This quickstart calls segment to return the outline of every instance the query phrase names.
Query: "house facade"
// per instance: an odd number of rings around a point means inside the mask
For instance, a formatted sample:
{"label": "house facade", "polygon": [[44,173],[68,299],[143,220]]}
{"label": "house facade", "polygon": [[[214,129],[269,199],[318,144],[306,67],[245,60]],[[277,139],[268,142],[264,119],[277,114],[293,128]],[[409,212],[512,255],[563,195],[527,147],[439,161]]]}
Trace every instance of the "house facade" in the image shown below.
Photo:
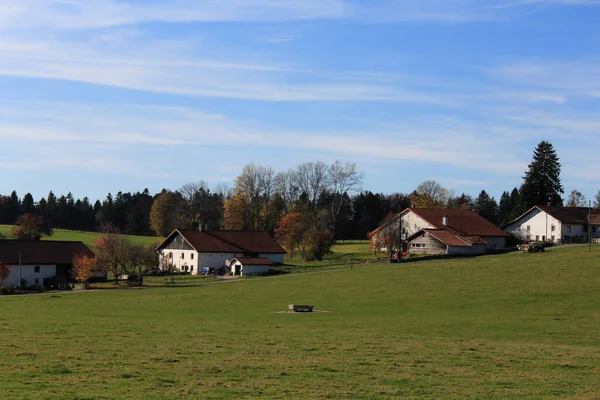
{"label": "house facade", "polygon": [[83,254],[89,257],[95,257],[94,253],[82,242],[56,241],[36,241],[0,240],[0,260],[10,268],[10,274],[4,282],[4,286],[18,286],[20,281],[24,280],[26,286],[48,286],[50,280],[55,279],[65,283],[71,280],[72,261],[75,256]]}
{"label": "house facade", "polygon": [[219,270],[230,265],[233,259],[267,259],[271,264],[283,264],[286,251],[266,232],[242,231],[208,231],[186,230],[175,230],[163,241],[156,250],[159,255],[161,269],[169,269],[198,275],[200,268],[207,267]]}
{"label": "house facade", "polygon": [[466,254],[482,254],[488,251],[506,248],[508,234],[473,211],[456,209],[420,209],[408,208],[370,234],[374,247],[378,250],[386,250],[377,247],[376,243],[381,243],[380,236],[385,235],[392,231],[401,232],[403,244],[403,251],[416,254],[451,254],[455,255]]}
{"label": "house facade", "polygon": [[[586,243],[589,239],[590,229],[592,238],[600,239],[600,212],[588,208],[574,207],[534,206],[518,218],[507,225],[504,229],[505,232],[516,235],[523,241],[545,241],[557,243]],[[590,215],[591,210],[591,221],[587,221]]]}

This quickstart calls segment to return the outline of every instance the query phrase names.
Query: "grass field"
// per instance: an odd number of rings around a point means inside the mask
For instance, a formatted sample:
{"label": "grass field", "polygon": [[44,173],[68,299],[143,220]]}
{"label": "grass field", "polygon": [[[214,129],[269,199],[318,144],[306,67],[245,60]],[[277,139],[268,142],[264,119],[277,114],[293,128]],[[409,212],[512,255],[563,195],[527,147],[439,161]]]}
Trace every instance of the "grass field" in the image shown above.
{"label": "grass field", "polygon": [[[74,241],[82,241],[84,244],[89,245],[96,241],[100,238],[101,234],[96,232],[82,232],[59,229],[55,229],[53,235],[49,237],[44,237],[43,240]],[[163,238],[156,237],[127,235],[133,245],[144,245],[161,242]],[[13,226],[11,225],[0,225],[0,233],[10,238]]]}
{"label": "grass field", "polygon": [[[533,255],[517,253],[495,256],[394,265],[364,266],[348,270],[182,287],[98,291],[94,292],[0,297],[0,336],[3,350],[0,359],[0,399],[160,399],[193,398],[219,399],[242,398],[370,398],[540,399],[549,398],[599,399],[600,387],[600,246],[588,254],[585,247],[571,247]],[[291,303],[308,303],[328,312],[305,314],[279,314]]]}

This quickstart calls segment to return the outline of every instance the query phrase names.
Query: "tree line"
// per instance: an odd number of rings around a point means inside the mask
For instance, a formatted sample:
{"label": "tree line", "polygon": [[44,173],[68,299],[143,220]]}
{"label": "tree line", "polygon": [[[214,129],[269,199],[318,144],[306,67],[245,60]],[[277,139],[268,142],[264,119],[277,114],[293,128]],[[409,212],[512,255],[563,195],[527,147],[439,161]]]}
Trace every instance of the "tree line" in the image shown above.
{"label": "tree line", "polygon": [[[54,229],[67,229],[83,231],[105,231],[106,227],[125,234],[165,236],[175,228],[196,229],[265,230],[274,235],[283,222],[298,220],[298,216],[284,220],[286,216],[301,214],[303,229],[329,234],[334,239],[363,239],[388,216],[410,206],[420,208],[460,208],[473,210],[497,225],[504,225],[519,216],[532,206],[542,204],[563,205],[563,189],[560,179],[560,164],[557,154],[550,143],[543,141],[538,145],[520,186],[503,192],[498,201],[483,190],[474,198],[465,193],[458,195],[434,180],[425,181],[410,193],[376,193],[362,189],[363,175],[352,162],[327,164],[321,161],[306,162],[286,171],[276,171],[272,167],[254,164],[247,164],[235,179],[233,187],[222,185],[212,188],[204,181],[189,183],[176,190],[165,189],[153,195],[146,189],[141,192],[119,192],[114,196],[109,193],[104,200],[90,201],[88,197],[77,199],[70,193],[58,196],[52,192],[36,201],[30,193],[25,194],[21,199],[15,190],[9,195],[0,195],[0,224],[26,224],[33,219],[26,215],[36,215],[44,221],[44,232]],[[566,202],[566,206],[585,206],[586,200],[579,191],[574,190]],[[600,204],[600,191],[594,204]]]}

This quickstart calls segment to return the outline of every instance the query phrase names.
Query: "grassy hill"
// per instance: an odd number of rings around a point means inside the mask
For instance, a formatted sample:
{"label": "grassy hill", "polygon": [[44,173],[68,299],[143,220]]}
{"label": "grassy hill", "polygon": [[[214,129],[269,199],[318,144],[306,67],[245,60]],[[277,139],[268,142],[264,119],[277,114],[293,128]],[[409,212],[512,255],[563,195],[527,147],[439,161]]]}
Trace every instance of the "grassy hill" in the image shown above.
{"label": "grassy hill", "polygon": [[[44,237],[43,240],[74,241],[82,241],[84,244],[89,245],[96,241],[100,238],[101,234],[96,232],[83,232],[59,229],[55,229],[53,235],[49,237]],[[140,245],[145,245],[153,243],[160,243],[163,238],[156,237],[127,235],[127,236],[133,244]],[[13,226],[9,225],[0,225],[0,233],[10,238]]]}
{"label": "grassy hill", "polygon": [[[3,353],[0,363],[0,399],[60,399],[295,398],[353,398],[386,399],[392,398],[529,399],[559,398],[596,399],[600,389],[600,261],[600,246],[589,254],[586,247],[571,247],[534,255],[517,253],[495,256],[394,265],[364,266],[350,270],[237,281],[188,287],[116,290],[21,297],[0,296],[0,329]],[[305,314],[280,313],[291,303],[308,303],[328,312]]]}

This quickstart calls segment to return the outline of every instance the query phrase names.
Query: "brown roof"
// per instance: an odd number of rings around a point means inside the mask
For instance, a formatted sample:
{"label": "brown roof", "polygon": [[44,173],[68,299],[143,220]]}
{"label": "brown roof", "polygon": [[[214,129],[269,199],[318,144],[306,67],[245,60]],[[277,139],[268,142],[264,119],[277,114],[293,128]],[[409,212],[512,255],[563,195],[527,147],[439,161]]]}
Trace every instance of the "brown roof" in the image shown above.
{"label": "brown roof", "polygon": [[265,258],[237,258],[235,259],[243,265],[272,265],[272,263],[269,259]]}
{"label": "brown roof", "polygon": [[287,252],[266,232],[262,231],[209,231],[206,233],[226,242],[243,249],[247,252],[253,253],[274,254],[282,254]]}
{"label": "brown roof", "polygon": [[595,225],[600,225],[600,214],[592,214],[591,217],[591,223]]}
{"label": "brown roof", "polygon": [[175,235],[181,234],[190,245],[198,252],[225,253],[251,253],[274,254],[282,254],[287,252],[266,232],[254,231],[209,231],[187,230],[175,230],[159,245],[158,250],[170,242]]}
{"label": "brown roof", "polygon": [[[415,213],[435,227],[437,229],[443,229],[462,236],[500,236],[504,237],[509,235],[501,229],[478,214],[473,211],[458,209],[416,209],[410,208],[409,210]],[[443,223],[444,216],[448,216],[448,224],[446,227]]]}
{"label": "brown roof", "polygon": [[0,259],[6,264],[16,265],[19,264],[19,253],[21,253],[21,263],[24,265],[42,265],[47,264],[51,265],[62,264],[72,264],[73,257],[79,254],[83,254],[93,258],[95,255],[83,242],[55,241],[45,240],[39,241],[1,240],[0,241]]}
{"label": "brown roof", "polygon": [[424,231],[426,232],[436,239],[445,244],[449,246],[458,247],[471,247],[471,244],[461,239],[449,232],[445,230],[439,230],[425,229]]}
{"label": "brown roof", "polygon": [[[563,223],[572,224],[588,224],[588,214],[590,213],[590,209],[585,207],[565,207],[543,206],[537,206],[537,208],[545,212]],[[600,215],[597,210],[592,210],[592,222],[597,221],[600,223]]]}

